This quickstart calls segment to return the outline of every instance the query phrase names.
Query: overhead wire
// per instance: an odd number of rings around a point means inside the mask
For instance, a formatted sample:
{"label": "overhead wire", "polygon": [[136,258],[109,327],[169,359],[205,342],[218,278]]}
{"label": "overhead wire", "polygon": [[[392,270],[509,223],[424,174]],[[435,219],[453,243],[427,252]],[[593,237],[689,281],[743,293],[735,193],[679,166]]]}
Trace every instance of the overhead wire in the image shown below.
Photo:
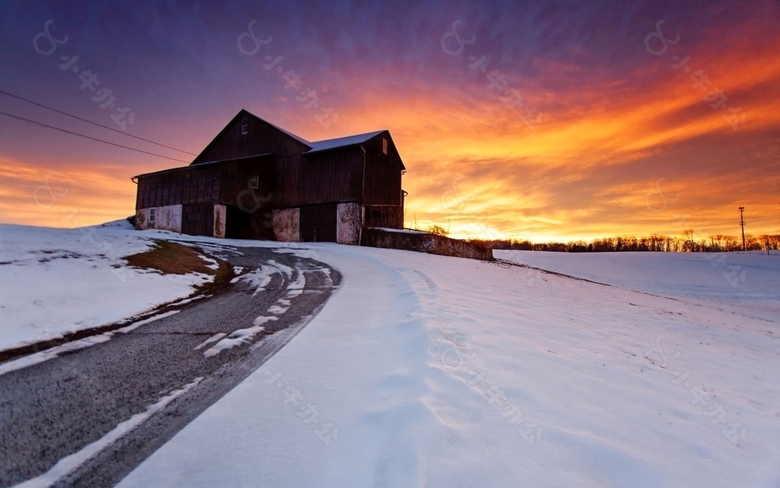
{"label": "overhead wire", "polygon": [[57,109],[11,93],[0,89],[0,93],[5,95],[46,109],[99,127],[133,138],[149,143],[177,151],[195,156],[198,156],[196,154],[157,142],[122,131],[113,128],[109,126],[98,123]]}
{"label": "overhead wire", "polygon": [[141,153],[166,159],[185,163],[189,163],[190,161],[183,160],[150,152],[135,148],[115,143],[90,136],[74,132],[68,130],[53,126],[29,119],[15,115],[0,111],[0,115],[2,115],[44,127],[95,141],[114,146]]}

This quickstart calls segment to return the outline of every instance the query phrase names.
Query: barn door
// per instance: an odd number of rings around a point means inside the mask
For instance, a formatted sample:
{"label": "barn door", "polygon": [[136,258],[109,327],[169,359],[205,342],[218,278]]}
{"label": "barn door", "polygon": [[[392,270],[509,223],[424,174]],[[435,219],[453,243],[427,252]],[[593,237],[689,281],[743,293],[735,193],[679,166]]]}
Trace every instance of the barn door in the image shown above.
{"label": "barn door", "polygon": [[213,227],[214,219],[213,215],[214,211],[214,206],[210,203],[200,204],[186,204],[182,205],[182,219],[181,230],[182,234],[209,236],[213,236],[214,229]]}
{"label": "barn door", "polygon": [[225,237],[235,239],[248,239],[252,238],[251,230],[251,214],[247,213],[232,205],[225,206],[227,211],[226,220],[226,228]]}
{"label": "barn door", "polygon": [[330,204],[315,206],[301,207],[300,212],[300,240],[303,242],[337,242],[337,204]]}

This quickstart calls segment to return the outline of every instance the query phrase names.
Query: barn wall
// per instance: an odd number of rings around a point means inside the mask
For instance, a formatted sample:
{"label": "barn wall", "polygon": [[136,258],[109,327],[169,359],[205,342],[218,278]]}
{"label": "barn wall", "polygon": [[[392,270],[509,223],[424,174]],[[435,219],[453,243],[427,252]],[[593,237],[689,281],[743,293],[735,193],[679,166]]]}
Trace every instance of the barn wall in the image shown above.
{"label": "barn wall", "polygon": [[[279,157],[283,157],[295,154],[300,154],[310,148],[291,136],[249,113],[242,111],[229,123],[191,164],[196,165],[200,163],[240,158],[261,154],[272,153]],[[247,135],[242,133],[242,120],[246,118],[249,126]]]}
{"label": "barn wall", "polygon": [[[226,161],[217,165],[220,169],[220,189],[219,202],[225,205],[233,205],[249,213],[253,213],[271,204],[276,188],[276,179],[274,159],[271,155],[252,158],[248,158],[236,161]],[[253,173],[259,175],[258,188],[251,188],[250,184]]]}
{"label": "barn wall", "polygon": [[182,219],[181,232],[185,234],[194,235],[207,236],[211,237],[214,233],[214,205],[210,203],[199,203],[195,204],[190,204],[182,205]]}
{"label": "barn wall", "polygon": [[375,156],[367,156],[366,167],[366,175],[365,188],[363,202],[367,205],[389,205],[402,206],[401,187],[401,177],[400,170],[392,165],[382,158]]}
{"label": "barn wall", "polygon": [[281,209],[273,210],[273,233],[275,240],[285,242],[298,242],[300,239],[300,208],[290,208],[288,209]]}
{"label": "barn wall", "polygon": [[[136,229],[141,230],[153,229],[166,230],[176,232],[181,232],[182,205],[169,205],[171,206],[154,207],[138,209],[136,215]],[[150,210],[155,209],[155,222],[149,222]]]}
{"label": "barn wall", "polygon": [[355,245],[359,243],[360,231],[363,221],[363,208],[360,204],[354,203],[343,203],[337,205],[337,243]]}
{"label": "barn wall", "polygon": [[219,166],[209,166],[198,168],[187,167],[175,170],[138,177],[136,209],[183,204],[210,203],[219,203],[221,172]]}
{"label": "barn wall", "polygon": [[273,204],[280,207],[295,207],[315,204],[356,201],[360,199],[362,183],[363,154],[359,147],[277,159],[276,165],[277,183],[277,192],[274,196]]}
{"label": "barn wall", "polygon": [[[403,228],[402,172],[403,164],[395,146],[388,132],[383,132],[365,143],[366,155],[366,167],[365,186],[362,197],[362,201],[366,208],[364,221],[366,226],[371,226],[395,228]],[[388,153],[384,155],[383,148],[383,138],[388,141]]]}
{"label": "barn wall", "polygon": [[[381,135],[372,139],[365,144],[366,150],[366,179],[363,200],[366,205],[391,205],[402,206],[401,192],[402,186],[401,164],[387,135]],[[382,153],[382,138],[387,138],[390,145],[388,156]]]}
{"label": "barn wall", "polygon": [[213,215],[214,226],[213,237],[221,238],[225,238],[226,226],[227,210],[226,206],[222,205],[214,205],[214,217]]}

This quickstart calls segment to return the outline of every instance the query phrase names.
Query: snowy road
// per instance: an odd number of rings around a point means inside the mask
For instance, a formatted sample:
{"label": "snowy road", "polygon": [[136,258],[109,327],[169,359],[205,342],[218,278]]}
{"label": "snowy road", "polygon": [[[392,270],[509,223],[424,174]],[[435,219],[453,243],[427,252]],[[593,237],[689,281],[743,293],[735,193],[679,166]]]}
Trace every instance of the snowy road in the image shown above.
{"label": "snowy road", "polygon": [[0,363],[0,482],[0,486],[105,486],[114,484],[172,436],[261,365],[297,333],[322,306],[342,277],[321,263],[268,249],[245,248],[242,255],[228,257],[232,265],[252,269],[225,291],[207,300],[193,302],[177,313],[162,314],[155,319],[53,350]]}

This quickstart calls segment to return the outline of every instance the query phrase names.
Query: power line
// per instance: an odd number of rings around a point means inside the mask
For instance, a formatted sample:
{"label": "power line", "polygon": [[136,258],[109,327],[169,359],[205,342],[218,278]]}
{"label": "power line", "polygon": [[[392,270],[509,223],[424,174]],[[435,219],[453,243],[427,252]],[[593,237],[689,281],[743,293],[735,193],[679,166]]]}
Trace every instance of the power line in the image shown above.
{"label": "power line", "polygon": [[56,127],[21,117],[0,111],[0,115],[3,115],[37,125],[88,139],[110,145],[162,158],[185,163],[189,163],[189,161],[174,158],[130,147],[96,138]]}
{"label": "power line", "polygon": [[111,127],[88,120],[42,104],[7,92],[0,89],[0,93],[52,111],[108,130],[115,132],[140,140],[156,145],[177,151],[195,156],[198,156],[196,154],[169,146],[137,136],[115,129]]}

